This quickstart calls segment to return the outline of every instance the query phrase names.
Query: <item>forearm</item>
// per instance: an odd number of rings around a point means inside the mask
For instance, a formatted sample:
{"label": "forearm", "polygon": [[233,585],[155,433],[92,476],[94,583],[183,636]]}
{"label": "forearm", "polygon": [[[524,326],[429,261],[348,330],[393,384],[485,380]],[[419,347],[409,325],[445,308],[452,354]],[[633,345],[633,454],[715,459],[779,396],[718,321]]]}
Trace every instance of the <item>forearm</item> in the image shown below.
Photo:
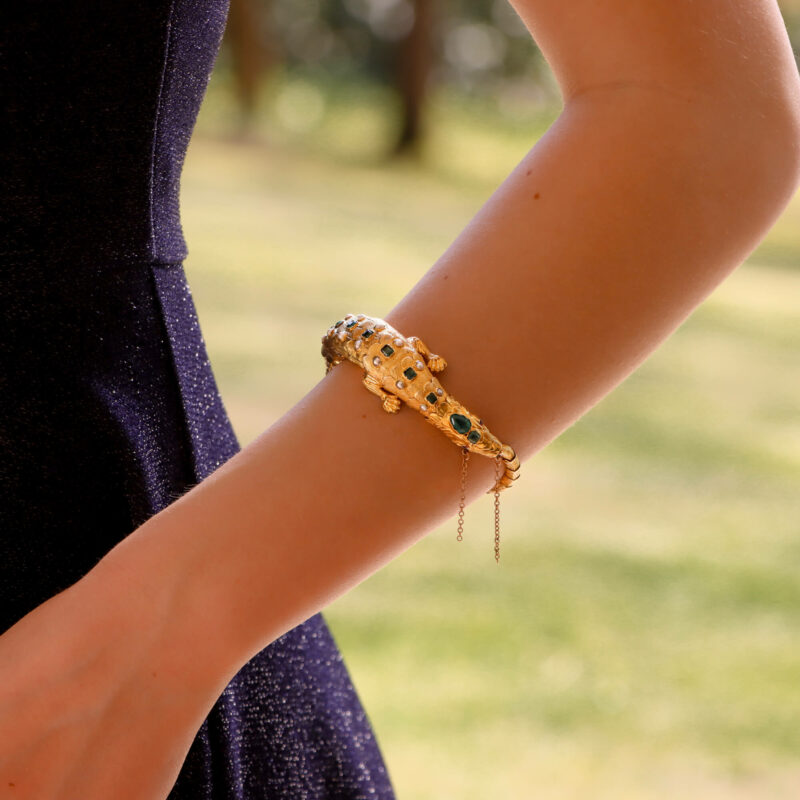
{"label": "forearm", "polygon": [[[627,90],[584,95],[570,102],[552,129],[524,158],[435,265],[388,315],[376,309],[332,309],[332,315],[349,311],[379,314],[405,334],[417,334],[449,363],[441,378],[445,388],[483,419],[500,440],[512,444],[523,462],[567,427],[628,374],[757,243],[792,192],[784,159],[755,129],[748,145],[724,142],[724,125],[695,100]],[[203,681],[212,675],[218,689],[258,650],[320,609],[456,513],[459,497],[460,450],[409,408],[390,416],[361,384],[362,371],[347,363],[333,370],[271,428],[203,482],[121,542],[101,564],[162,604],[177,669],[200,669]],[[475,457],[470,462],[468,501],[492,485],[492,462]]]}

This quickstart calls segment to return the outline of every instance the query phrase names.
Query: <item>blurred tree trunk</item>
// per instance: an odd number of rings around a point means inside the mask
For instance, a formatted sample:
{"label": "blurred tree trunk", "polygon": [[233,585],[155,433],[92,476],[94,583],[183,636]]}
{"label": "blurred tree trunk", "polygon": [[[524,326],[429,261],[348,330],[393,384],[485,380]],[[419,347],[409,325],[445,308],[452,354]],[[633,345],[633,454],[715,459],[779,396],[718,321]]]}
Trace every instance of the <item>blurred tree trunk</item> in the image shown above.
{"label": "blurred tree trunk", "polygon": [[423,110],[429,76],[432,64],[432,47],[435,0],[411,0],[414,13],[414,22],[407,36],[399,42],[395,67],[395,84],[401,97],[402,109],[402,120],[400,132],[392,151],[392,155],[411,154],[418,157],[423,134]]}
{"label": "blurred tree trunk", "polygon": [[270,0],[231,0],[226,30],[226,36],[231,52],[236,96],[244,126],[252,123],[257,107],[262,74],[275,60],[275,54],[265,46],[264,38],[265,22],[268,17]]}

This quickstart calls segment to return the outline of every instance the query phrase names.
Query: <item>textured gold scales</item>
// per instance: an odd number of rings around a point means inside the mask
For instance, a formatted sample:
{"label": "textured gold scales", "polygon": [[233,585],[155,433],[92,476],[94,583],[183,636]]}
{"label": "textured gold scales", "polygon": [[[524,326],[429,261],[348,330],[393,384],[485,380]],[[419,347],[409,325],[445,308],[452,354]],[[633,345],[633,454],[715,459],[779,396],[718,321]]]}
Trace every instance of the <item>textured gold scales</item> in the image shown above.
{"label": "textured gold scales", "polygon": [[326,373],[345,359],[365,368],[363,383],[367,389],[381,399],[382,407],[389,413],[397,413],[403,403],[412,407],[455,443],[469,451],[497,460],[505,469],[487,493],[503,491],[519,477],[520,462],[512,447],[499,441],[482,422],[445,390],[434,374],[445,370],[446,360],[440,355],[434,354],[418,336],[405,337],[382,319],[359,314],[348,314],[332,326],[322,338],[322,354],[326,362]]}

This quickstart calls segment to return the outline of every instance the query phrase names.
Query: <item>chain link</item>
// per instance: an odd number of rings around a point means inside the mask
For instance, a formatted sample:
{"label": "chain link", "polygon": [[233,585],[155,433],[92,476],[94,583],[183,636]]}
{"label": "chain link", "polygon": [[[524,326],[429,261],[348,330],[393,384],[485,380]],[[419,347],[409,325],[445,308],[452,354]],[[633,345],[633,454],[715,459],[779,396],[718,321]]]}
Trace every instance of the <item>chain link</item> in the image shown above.
{"label": "chain link", "polygon": [[[496,561],[499,566],[500,552],[500,513],[499,490],[495,488],[494,495],[494,521],[495,527],[494,548]],[[495,463],[495,477],[496,485],[504,471],[504,466],[501,458],[497,457]]]}
{"label": "chain link", "polygon": [[[462,447],[461,492],[458,515],[457,540],[463,541],[463,527],[466,491],[466,482],[467,468],[470,452],[467,447]],[[499,489],[495,489],[494,494],[494,546],[495,560],[499,565],[500,553],[500,512]],[[495,484],[496,486],[503,474],[505,468],[501,457],[496,457],[495,462]]]}
{"label": "chain link", "polygon": [[458,516],[458,525],[457,540],[462,542],[463,536],[463,529],[464,513],[466,490],[466,482],[467,468],[470,452],[467,447],[462,447],[462,459],[461,482],[461,495]]}

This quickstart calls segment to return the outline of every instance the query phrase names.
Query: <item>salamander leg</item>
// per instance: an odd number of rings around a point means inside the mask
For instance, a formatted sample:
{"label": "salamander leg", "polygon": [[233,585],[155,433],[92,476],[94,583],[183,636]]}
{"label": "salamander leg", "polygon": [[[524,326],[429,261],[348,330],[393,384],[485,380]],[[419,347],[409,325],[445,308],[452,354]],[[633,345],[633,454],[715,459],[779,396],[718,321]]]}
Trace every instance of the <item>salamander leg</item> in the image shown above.
{"label": "salamander leg", "polygon": [[442,356],[432,353],[425,343],[418,337],[412,336],[407,339],[414,347],[417,352],[425,359],[428,368],[432,373],[441,372],[446,368],[447,362]]}
{"label": "salamander leg", "polygon": [[402,401],[396,396],[383,389],[379,380],[372,375],[366,374],[362,381],[365,387],[372,393],[381,398],[383,409],[388,413],[396,413],[399,409]]}

